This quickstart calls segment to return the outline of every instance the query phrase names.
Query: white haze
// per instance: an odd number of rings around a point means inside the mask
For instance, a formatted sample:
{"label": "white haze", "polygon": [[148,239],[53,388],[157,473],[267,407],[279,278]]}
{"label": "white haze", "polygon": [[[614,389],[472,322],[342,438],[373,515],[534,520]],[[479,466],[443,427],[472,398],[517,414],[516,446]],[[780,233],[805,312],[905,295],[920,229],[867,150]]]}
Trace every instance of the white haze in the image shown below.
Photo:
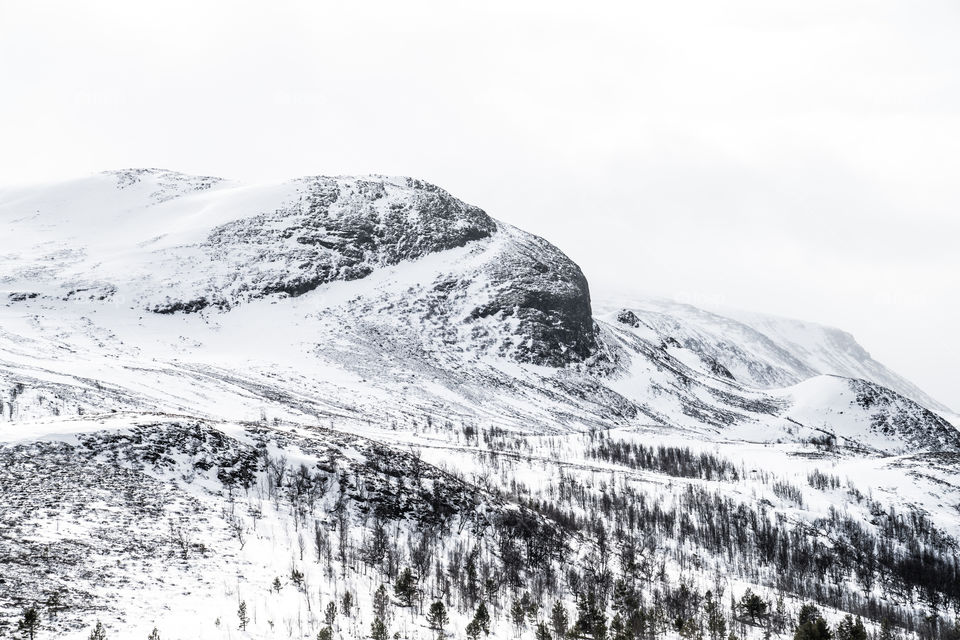
{"label": "white haze", "polygon": [[960,281],[960,113],[960,5],[951,1],[697,1],[608,3],[466,2],[6,2],[0,3],[0,183],[46,180],[120,167],[153,166],[246,179],[272,179],[308,174],[384,173],[429,179],[502,219],[549,238],[581,264],[596,290],[652,292],[702,305],[750,308],[827,323],[849,330],[877,357],[952,407],[960,410]]}

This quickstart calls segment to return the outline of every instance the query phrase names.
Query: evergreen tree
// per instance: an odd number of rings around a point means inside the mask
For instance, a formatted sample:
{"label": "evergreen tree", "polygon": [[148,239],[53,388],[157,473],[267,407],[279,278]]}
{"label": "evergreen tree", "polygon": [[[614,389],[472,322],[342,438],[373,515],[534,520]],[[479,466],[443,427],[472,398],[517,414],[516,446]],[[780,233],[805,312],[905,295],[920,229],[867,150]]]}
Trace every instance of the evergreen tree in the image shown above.
{"label": "evergreen tree", "polygon": [[625,622],[627,632],[632,639],[641,640],[646,637],[648,630],[648,621],[646,613],[641,609],[638,608],[630,612]]}
{"label": "evergreen tree", "polygon": [[607,630],[606,615],[595,593],[591,590],[587,595],[579,598],[577,603],[578,613],[578,618],[575,627],[578,632],[584,635],[588,635],[596,640],[605,640]]}
{"label": "evergreen tree", "polygon": [[777,598],[773,624],[774,631],[781,634],[785,630],[787,622],[787,617],[784,599],[781,593]]}
{"label": "evergreen tree", "polygon": [[754,593],[748,588],[738,603],[737,608],[741,615],[749,618],[751,624],[755,625],[766,617],[768,608],[767,604],[759,595]]}
{"label": "evergreen tree", "polygon": [[342,597],[341,603],[343,612],[346,616],[350,617],[353,604],[353,598],[352,594],[347,590]]}
{"label": "evergreen tree", "polygon": [[546,624],[542,622],[539,622],[536,627],[535,636],[535,640],[553,640],[551,635]]}
{"label": "evergreen tree", "polygon": [[830,640],[833,636],[828,625],[820,613],[818,608],[810,604],[802,606],[798,616],[798,625],[794,635],[794,640]]}
{"label": "evergreen tree", "polygon": [[510,609],[511,620],[516,628],[518,634],[523,630],[526,620],[526,609],[522,601],[515,599]]}
{"label": "evergreen tree", "polygon": [[479,640],[482,630],[475,619],[468,623],[465,629],[466,634],[469,640]]}
{"label": "evergreen tree", "polygon": [[611,640],[632,640],[631,635],[624,622],[621,613],[617,612],[614,616],[611,622],[610,627]]}
{"label": "evergreen tree", "polygon": [[148,636],[148,640],[161,640],[159,632],[157,628],[155,627],[152,631],[150,635]]}
{"label": "evergreen tree", "polygon": [[428,612],[427,619],[428,624],[431,629],[436,631],[438,638],[442,638],[444,633],[444,629],[449,620],[446,609],[442,601],[439,600],[431,604]]}
{"label": "evergreen tree", "polygon": [[635,609],[639,606],[639,599],[638,594],[635,588],[622,579],[618,579],[614,585],[612,607],[615,612],[619,612],[625,616],[629,615],[629,612]]}
{"label": "evergreen tree", "polygon": [[374,594],[373,601],[373,608],[374,616],[385,622],[389,620],[389,606],[390,602],[385,585],[381,585]]}
{"label": "evergreen tree", "polygon": [[331,601],[325,609],[325,615],[324,620],[326,625],[332,627],[335,623],[337,612],[337,607],[335,602]]}
{"label": "evergreen tree", "polygon": [[95,627],[88,636],[89,640],[106,640],[107,637],[105,629],[101,622],[97,620]]}
{"label": "evergreen tree", "polygon": [[551,622],[554,632],[555,638],[561,639],[566,635],[569,623],[569,619],[566,610],[561,601],[558,600],[552,609],[551,614]]}
{"label": "evergreen tree", "polygon": [[317,635],[317,640],[333,640],[333,631],[330,626],[326,626],[319,631]]}
{"label": "evergreen tree", "polygon": [[888,618],[885,617],[881,622],[881,624],[879,636],[879,640],[894,640],[895,636],[892,626]]}
{"label": "evergreen tree", "polygon": [[693,618],[685,618],[679,617],[675,626],[679,636],[685,640],[693,640],[700,635],[700,629],[695,619]]}
{"label": "evergreen tree", "polygon": [[247,606],[245,601],[241,601],[238,608],[237,614],[239,619],[240,625],[240,629],[245,630],[249,621],[247,610]]}
{"label": "evergreen tree", "polygon": [[17,622],[17,628],[30,640],[34,640],[37,631],[39,627],[39,615],[35,607],[30,607],[24,611],[22,618]]}
{"label": "evergreen tree", "polygon": [[372,640],[389,640],[389,632],[382,618],[376,616],[371,625],[371,636]]}
{"label": "evergreen tree", "polygon": [[[484,602],[480,602],[473,618],[470,624],[474,626],[475,633],[481,632],[488,636],[490,632],[490,615]],[[468,635],[470,635],[470,625],[468,625]]]}
{"label": "evergreen tree", "polygon": [[53,620],[57,614],[63,607],[62,596],[60,591],[53,591],[48,597],[46,603],[46,607],[50,619]]}
{"label": "evergreen tree", "polygon": [[814,621],[817,619],[822,617],[817,606],[812,604],[804,604],[801,608],[798,614],[798,618],[797,622],[798,626]]}
{"label": "evergreen tree", "polygon": [[861,618],[858,615],[855,620],[851,615],[847,614],[841,622],[837,625],[836,634],[837,640],[867,640],[867,633]]}
{"label": "evergreen tree", "polygon": [[406,568],[401,572],[396,581],[394,587],[394,592],[397,597],[406,607],[411,607],[418,593],[416,585],[416,580],[410,568]]}
{"label": "evergreen tree", "polygon": [[466,573],[466,579],[465,583],[467,602],[472,607],[480,595],[480,584],[476,564],[476,560],[479,550],[475,547],[468,556],[465,569]]}
{"label": "evergreen tree", "polygon": [[710,640],[723,640],[726,636],[726,620],[723,612],[723,608],[718,601],[714,599],[712,592],[708,590],[705,594],[704,599],[704,611],[706,619],[707,630]]}

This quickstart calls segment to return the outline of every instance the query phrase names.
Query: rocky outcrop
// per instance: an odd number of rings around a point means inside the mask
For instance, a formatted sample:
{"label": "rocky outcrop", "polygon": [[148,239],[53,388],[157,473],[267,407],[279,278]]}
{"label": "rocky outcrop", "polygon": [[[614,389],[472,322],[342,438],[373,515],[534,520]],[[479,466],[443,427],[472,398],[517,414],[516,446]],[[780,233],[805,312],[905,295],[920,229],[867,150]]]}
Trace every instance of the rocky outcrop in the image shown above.
{"label": "rocky outcrop", "polygon": [[[171,286],[163,288],[163,297],[144,306],[157,314],[190,313],[212,309],[224,310],[267,296],[297,297],[332,282],[362,280],[377,270],[457,248],[473,246],[471,267],[453,262],[446,267],[451,274],[435,287],[438,303],[451,308],[430,310],[430,315],[447,318],[449,322],[471,322],[494,317],[503,322],[478,331],[485,343],[520,361],[555,367],[586,360],[595,353],[597,345],[588,284],[580,268],[548,241],[496,222],[482,210],[457,199],[436,186],[411,178],[375,178],[313,177],[293,181],[293,195],[277,202],[275,210],[246,216],[215,226],[198,246],[164,252]],[[487,286],[483,296],[472,298],[460,290],[481,279]],[[465,313],[453,308],[466,302]]]}
{"label": "rocky outcrop", "polygon": [[329,282],[356,280],[369,275],[374,269],[465,245],[469,242],[488,237],[496,231],[496,223],[481,209],[464,203],[436,186],[413,179],[311,177],[297,180],[299,201],[284,204],[272,212],[229,222],[212,230],[203,246],[210,260],[237,265],[236,276],[225,288],[225,306],[273,294],[301,295]]}
{"label": "rocky outcrop", "polygon": [[539,237],[524,233],[501,258],[488,266],[490,276],[495,282],[496,292],[488,302],[474,309],[471,316],[475,318],[494,316],[516,320],[525,339],[513,352],[519,360],[549,366],[558,366],[586,360],[597,351],[597,331],[594,324],[588,283],[580,268],[556,247]]}
{"label": "rocky outcrop", "polygon": [[855,395],[856,404],[870,415],[871,428],[875,433],[904,441],[911,449],[933,451],[960,451],[960,432],[940,416],[898,393],[866,380],[852,379],[848,382]]}

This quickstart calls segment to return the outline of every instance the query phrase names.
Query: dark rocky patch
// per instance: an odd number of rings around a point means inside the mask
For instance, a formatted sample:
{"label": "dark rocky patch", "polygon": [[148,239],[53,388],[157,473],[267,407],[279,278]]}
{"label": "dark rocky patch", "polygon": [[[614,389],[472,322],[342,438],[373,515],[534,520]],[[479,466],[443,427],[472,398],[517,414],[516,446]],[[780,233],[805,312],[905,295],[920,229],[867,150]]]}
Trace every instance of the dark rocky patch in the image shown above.
{"label": "dark rocky patch", "polygon": [[[399,186],[385,180],[367,179],[344,181],[333,178],[315,177],[300,180],[301,200],[272,212],[231,222],[212,230],[205,244],[212,259],[237,264],[238,268],[254,274],[252,285],[234,293],[236,298],[258,298],[279,293],[297,297],[329,282],[355,280],[368,276],[375,268],[393,265],[440,251],[461,247],[472,241],[488,237],[496,231],[496,223],[479,208],[464,203],[441,189],[420,181],[409,179]],[[276,263],[285,263],[286,268],[276,269]]]}
{"label": "dark rocky patch", "polygon": [[874,431],[885,435],[902,439],[911,449],[931,451],[960,451],[960,432],[938,415],[896,392],[871,382],[853,379],[848,381],[855,394],[855,402],[861,408],[871,412],[871,426]]}
{"label": "dark rocky patch", "polygon": [[616,318],[619,323],[635,328],[640,327],[640,321],[636,314],[632,311],[627,309],[623,309],[618,313]]}
{"label": "dark rocky patch", "polygon": [[490,266],[490,271],[499,289],[490,302],[473,310],[471,317],[475,319],[493,316],[514,317],[520,321],[522,341],[517,347],[516,356],[519,360],[548,366],[563,366],[572,362],[582,362],[596,353],[598,328],[594,324],[588,283],[579,267],[558,249],[543,239],[530,235],[503,254],[503,259]]}

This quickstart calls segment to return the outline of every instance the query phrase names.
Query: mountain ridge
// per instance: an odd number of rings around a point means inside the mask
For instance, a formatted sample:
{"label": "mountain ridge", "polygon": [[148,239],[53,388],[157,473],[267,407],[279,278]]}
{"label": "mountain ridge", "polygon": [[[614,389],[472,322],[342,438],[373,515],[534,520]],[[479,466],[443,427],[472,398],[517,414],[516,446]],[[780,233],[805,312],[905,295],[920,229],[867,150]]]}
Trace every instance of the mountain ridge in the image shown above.
{"label": "mountain ridge", "polygon": [[[0,588],[0,634],[31,604],[44,608],[58,637],[86,638],[95,615],[127,638],[159,628],[164,638],[313,637],[327,629],[347,638],[367,637],[375,619],[408,639],[436,635],[426,617],[431,600],[446,603],[453,632],[465,633],[483,601],[494,637],[533,638],[557,606],[573,612],[578,635],[598,639],[618,625],[650,625],[636,638],[685,638],[703,622],[706,591],[768,602],[770,634],[783,635],[803,604],[816,601],[832,625],[848,613],[864,616],[874,632],[884,618],[904,632],[946,639],[959,592],[960,433],[932,411],[881,382],[822,374],[798,345],[711,312],[654,304],[595,304],[583,271],[557,248],[423,182],[404,178],[308,178],[254,186],[157,170],[132,170],[30,190],[0,190],[0,229],[10,240],[0,255],[0,522],[0,555],[9,559]],[[724,621],[743,638],[762,638],[766,630],[734,607]],[[240,601],[249,609],[249,629],[235,631]],[[838,363],[857,373],[857,350]],[[374,594],[385,584],[393,596],[377,604]]]}

